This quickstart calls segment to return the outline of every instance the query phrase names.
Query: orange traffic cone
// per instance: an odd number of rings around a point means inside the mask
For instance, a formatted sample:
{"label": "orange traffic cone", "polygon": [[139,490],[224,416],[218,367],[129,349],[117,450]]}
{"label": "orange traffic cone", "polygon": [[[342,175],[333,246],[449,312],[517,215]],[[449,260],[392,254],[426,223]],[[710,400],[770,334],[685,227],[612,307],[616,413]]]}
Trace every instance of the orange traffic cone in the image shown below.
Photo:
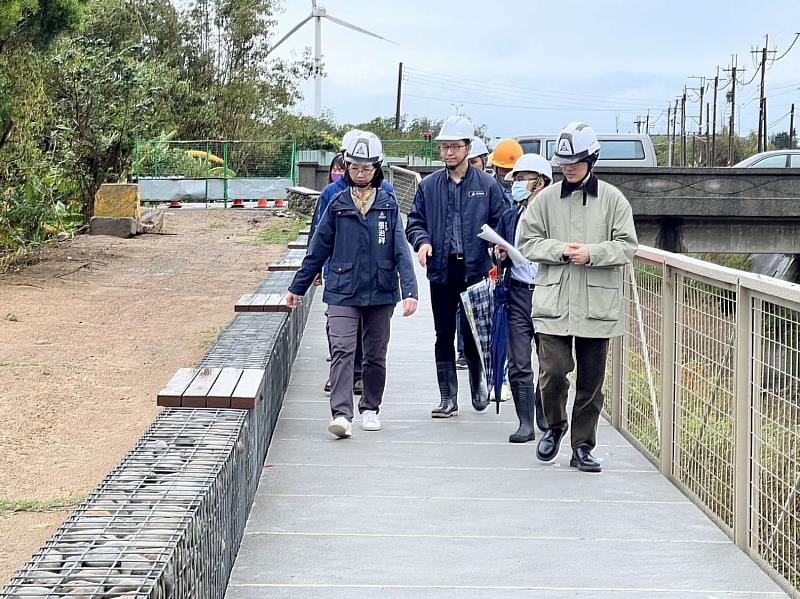
{"label": "orange traffic cone", "polygon": [[258,200],[257,207],[258,208],[267,208],[268,206],[267,201],[265,198],[261,198]]}
{"label": "orange traffic cone", "polygon": [[181,201],[177,200],[171,200],[169,204],[168,208],[180,208],[183,206],[182,205]]}
{"label": "orange traffic cone", "polygon": [[283,198],[277,198],[274,203],[274,207],[284,207],[286,206],[285,202]]}
{"label": "orange traffic cone", "polygon": [[245,208],[243,200],[244,199],[238,198],[233,200],[232,208]]}

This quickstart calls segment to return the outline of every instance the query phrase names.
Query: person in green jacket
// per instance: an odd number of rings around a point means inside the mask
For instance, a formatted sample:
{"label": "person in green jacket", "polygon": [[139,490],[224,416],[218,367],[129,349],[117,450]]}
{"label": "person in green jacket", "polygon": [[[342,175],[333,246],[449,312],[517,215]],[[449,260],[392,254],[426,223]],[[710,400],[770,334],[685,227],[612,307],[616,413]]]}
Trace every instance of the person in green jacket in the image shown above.
{"label": "person in green jacket", "polygon": [[540,391],[545,415],[550,427],[537,445],[537,457],[546,463],[555,459],[568,428],[566,407],[569,385],[567,374],[577,366],[576,392],[572,413],[571,456],[570,465],[586,472],[601,472],[601,466],[590,453],[596,447],[596,430],[603,403],[602,385],[604,380],[609,338],[624,335],[623,267],[631,262],[638,246],[631,207],[624,195],[615,187],[598,179],[591,171],[599,155],[600,146],[592,127],[576,122],[565,126],[557,140],[553,163],[563,168],[564,180],[543,190],[528,210],[521,225],[519,248],[526,258],[539,263],[532,303],[532,314],[535,330],[539,333]]}

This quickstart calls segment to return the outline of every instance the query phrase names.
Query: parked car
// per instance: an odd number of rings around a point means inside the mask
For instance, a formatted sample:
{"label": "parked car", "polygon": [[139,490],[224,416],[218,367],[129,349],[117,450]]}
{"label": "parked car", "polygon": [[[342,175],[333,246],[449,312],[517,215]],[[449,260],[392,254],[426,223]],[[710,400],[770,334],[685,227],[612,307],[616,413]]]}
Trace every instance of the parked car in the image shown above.
{"label": "parked car", "polygon": [[[598,134],[598,140],[601,146],[598,166],[635,166],[652,167],[657,166],[657,157],[651,138],[645,134],[628,134],[615,133],[611,134]],[[554,154],[557,135],[522,135],[515,138],[521,145],[525,153],[537,153],[550,160]]]}
{"label": "parked car", "polygon": [[790,150],[777,150],[762,152],[749,157],[732,166],[738,168],[800,168],[800,150]]}

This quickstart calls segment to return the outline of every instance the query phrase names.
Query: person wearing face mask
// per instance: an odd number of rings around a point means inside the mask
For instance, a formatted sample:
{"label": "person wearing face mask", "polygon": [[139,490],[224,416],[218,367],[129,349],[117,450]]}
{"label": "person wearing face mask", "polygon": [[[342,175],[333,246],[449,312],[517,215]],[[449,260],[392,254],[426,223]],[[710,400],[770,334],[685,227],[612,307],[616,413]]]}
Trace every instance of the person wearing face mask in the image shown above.
{"label": "person wearing face mask", "polygon": [[538,443],[537,458],[545,463],[554,460],[568,428],[566,408],[569,385],[567,374],[577,367],[576,389],[571,422],[571,466],[585,472],[601,472],[601,465],[591,454],[596,445],[596,430],[604,399],[602,392],[609,338],[624,335],[623,268],[631,262],[638,246],[631,207],[624,195],[615,187],[597,178],[591,170],[599,156],[600,146],[593,129],[584,123],[574,122],[564,127],[557,140],[553,162],[561,167],[565,179],[545,189],[530,206],[522,222],[519,247],[524,257],[539,263],[531,311],[534,325],[539,336],[540,392],[545,415],[550,427]]}
{"label": "person wearing face mask", "polygon": [[506,179],[506,175],[512,170],[517,160],[523,155],[524,151],[518,142],[510,138],[499,140],[493,151],[489,156],[489,161],[494,170],[494,176],[503,190],[510,207],[513,207],[514,201],[511,195],[511,187],[513,182]]}
{"label": "person wearing face mask", "polygon": [[322,300],[328,304],[328,318],[331,353],[331,394],[330,401],[332,416],[328,431],[341,439],[352,435],[353,405],[352,379],[359,326],[363,323],[363,393],[359,402],[363,431],[379,431],[382,427],[378,416],[386,382],[386,356],[390,333],[390,321],[396,305],[402,298],[404,316],[411,316],[417,308],[417,287],[411,255],[404,237],[402,222],[396,197],[381,188],[383,151],[381,141],[373,133],[361,132],[349,145],[345,154],[347,188],[334,196],[322,217],[307,254],[288,291],[287,304],[293,308],[297,307],[324,262],[330,259],[330,269]]}
{"label": "person wearing face mask", "polygon": [[[310,241],[313,237],[314,233],[332,198],[338,193],[347,188],[347,183],[344,176],[345,172],[345,162],[344,157],[347,145],[364,132],[358,129],[352,129],[345,133],[342,139],[340,150],[332,161],[329,170],[329,183],[323,190],[318,201],[309,236]],[[356,349],[353,388],[354,394],[361,394],[363,389],[362,376],[362,359],[361,330],[359,330]],[[315,277],[314,284],[321,285],[329,273],[327,261],[321,272]],[[388,181],[384,180],[381,183],[381,188],[388,193],[394,193],[394,189]],[[331,380],[329,376],[323,387],[325,392],[331,392]]]}
{"label": "person wearing face mask", "polygon": [[[434,352],[441,404],[430,413],[433,418],[449,418],[458,414],[457,394],[458,390],[454,344],[456,311],[461,302],[460,294],[469,286],[485,278],[491,267],[489,244],[477,236],[485,223],[494,228],[507,205],[500,187],[492,177],[471,165],[468,158],[475,128],[466,117],[454,116],[445,120],[436,138],[445,167],[429,175],[419,184],[407,222],[406,235],[417,254],[420,264],[427,269],[436,337]],[[464,351],[467,362],[472,403],[475,410],[482,411],[488,407],[488,391],[477,347],[461,305],[461,329],[464,339]]]}
{"label": "person wearing face mask", "polygon": [[[515,266],[509,258],[505,247],[495,246],[495,252],[505,268],[502,284],[507,288],[508,338],[508,376],[514,403],[520,426],[509,438],[510,443],[524,443],[535,439],[534,414],[537,427],[546,432],[548,427],[541,404],[538,388],[533,387],[532,344],[537,337],[531,317],[531,307],[534,290],[534,280],[539,266],[534,261]],[[530,206],[541,191],[552,183],[552,167],[545,158],[537,154],[524,154],[516,162],[513,168],[506,176],[507,180],[513,181],[511,191],[515,206],[505,212],[498,225],[497,233],[515,246],[519,246],[521,222]]]}

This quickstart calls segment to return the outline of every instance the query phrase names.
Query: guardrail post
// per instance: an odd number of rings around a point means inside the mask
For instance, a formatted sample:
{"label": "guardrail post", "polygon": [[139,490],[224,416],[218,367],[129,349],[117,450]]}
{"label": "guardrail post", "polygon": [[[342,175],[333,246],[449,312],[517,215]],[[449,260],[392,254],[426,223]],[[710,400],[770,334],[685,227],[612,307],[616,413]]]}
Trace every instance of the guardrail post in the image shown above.
{"label": "guardrail post", "polygon": [[752,479],[751,459],[752,408],[753,398],[751,380],[752,357],[752,330],[753,316],[752,296],[751,291],[737,284],[736,327],[736,371],[735,376],[736,384],[735,407],[734,443],[734,540],[737,546],[746,551],[749,549],[750,533],[750,495]]}
{"label": "guardrail post", "polygon": [[676,323],[676,277],[674,268],[664,263],[662,273],[662,285],[661,372],[660,455],[660,472],[667,477],[673,474],[674,452],[673,436],[674,434],[675,382],[674,378],[676,357],[675,335]]}
{"label": "guardrail post", "polygon": [[616,430],[621,430],[622,422],[623,386],[623,346],[624,336],[614,337],[611,342],[612,362],[612,369],[611,373],[612,377],[611,384],[612,399],[611,404],[611,424]]}

